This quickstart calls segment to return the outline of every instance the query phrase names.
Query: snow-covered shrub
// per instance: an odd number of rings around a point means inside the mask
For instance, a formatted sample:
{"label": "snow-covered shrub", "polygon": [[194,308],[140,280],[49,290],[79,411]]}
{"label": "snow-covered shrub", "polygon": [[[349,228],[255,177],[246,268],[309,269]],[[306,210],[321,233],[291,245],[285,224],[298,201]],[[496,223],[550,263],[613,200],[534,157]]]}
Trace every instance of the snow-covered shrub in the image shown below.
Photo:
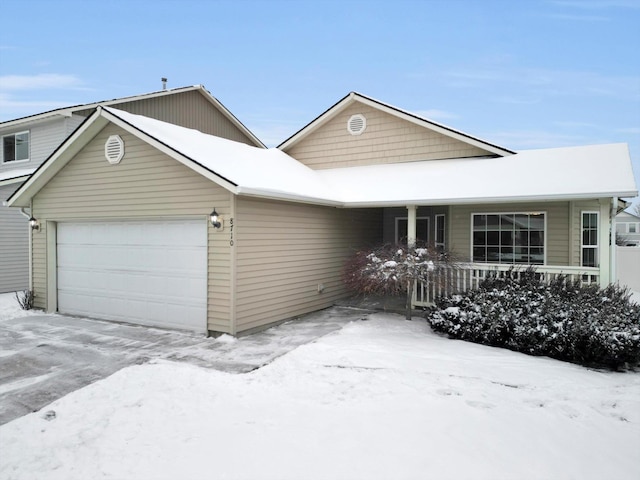
{"label": "snow-covered shrub", "polygon": [[343,279],[348,289],[364,294],[389,295],[394,296],[407,295],[407,318],[411,318],[411,298],[415,281],[430,282],[441,282],[445,281],[444,271],[457,267],[449,253],[438,251],[431,247],[419,245],[409,247],[400,245],[386,245],[357,252],[346,262],[343,274]]}
{"label": "snow-covered shrub", "polygon": [[511,271],[502,276],[492,276],[483,281],[476,290],[437,299],[435,308],[428,312],[427,318],[434,330],[448,334],[452,337],[489,345],[502,347],[534,355],[544,355],[563,360],[594,366],[605,366],[616,369],[640,364],[640,306],[631,302],[627,290],[614,285],[602,289],[594,285],[584,286],[561,275],[546,285],[533,269],[522,272]]}
{"label": "snow-covered shrub", "polygon": [[31,290],[26,290],[24,291],[15,293],[16,300],[17,300],[19,305],[22,310],[30,310],[33,308],[34,298],[34,292]]}

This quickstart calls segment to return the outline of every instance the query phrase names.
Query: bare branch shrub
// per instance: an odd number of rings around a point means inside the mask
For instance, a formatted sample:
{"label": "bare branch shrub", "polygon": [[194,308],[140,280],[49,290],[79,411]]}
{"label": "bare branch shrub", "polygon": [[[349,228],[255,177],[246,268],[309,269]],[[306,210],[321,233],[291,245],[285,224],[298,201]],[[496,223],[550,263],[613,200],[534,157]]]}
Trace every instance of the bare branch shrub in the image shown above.
{"label": "bare branch shrub", "polygon": [[31,290],[27,290],[20,292],[16,292],[15,295],[19,305],[22,310],[30,310],[33,308],[34,298],[34,292]]}

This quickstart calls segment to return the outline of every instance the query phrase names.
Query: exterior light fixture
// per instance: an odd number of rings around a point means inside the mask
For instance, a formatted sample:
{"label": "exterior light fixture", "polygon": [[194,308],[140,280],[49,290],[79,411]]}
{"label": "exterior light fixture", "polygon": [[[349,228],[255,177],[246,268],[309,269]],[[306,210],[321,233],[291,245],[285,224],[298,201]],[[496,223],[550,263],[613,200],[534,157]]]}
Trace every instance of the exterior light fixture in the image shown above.
{"label": "exterior light fixture", "polygon": [[214,207],[214,209],[209,216],[210,222],[213,227],[217,229],[221,228],[222,225],[219,219],[218,213],[217,212]]}
{"label": "exterior light fixture", "polygon": [[38,231],[40,230],[40,226],[39,221],[32,216],[29,219],[29,225],[33,231]]}

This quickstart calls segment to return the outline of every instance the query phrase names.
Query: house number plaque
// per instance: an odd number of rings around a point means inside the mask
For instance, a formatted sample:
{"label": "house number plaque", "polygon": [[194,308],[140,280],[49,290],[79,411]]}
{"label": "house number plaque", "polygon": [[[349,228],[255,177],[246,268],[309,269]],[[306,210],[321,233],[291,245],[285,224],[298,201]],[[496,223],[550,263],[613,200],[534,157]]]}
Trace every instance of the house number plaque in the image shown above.
{"label": "house number plaque", "polygon": [[233,234],[234,223],[233,218],[230,218],[229,223],[230,221],[230,246],[232,246],[234,245]]}

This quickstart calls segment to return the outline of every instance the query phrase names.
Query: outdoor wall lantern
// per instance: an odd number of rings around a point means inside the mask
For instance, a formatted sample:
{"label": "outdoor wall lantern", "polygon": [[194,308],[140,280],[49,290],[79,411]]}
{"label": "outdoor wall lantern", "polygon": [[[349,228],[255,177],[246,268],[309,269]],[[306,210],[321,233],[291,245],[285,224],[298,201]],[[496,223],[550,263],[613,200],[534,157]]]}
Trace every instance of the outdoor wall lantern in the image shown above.
{"label": "outdoor wall lantern", "polygon": [[38,231],[40,230],[40,226],[39,221],[32,216],[29,219],[29,224],[32,230],[34,231]]}
{"label": "outdoor wall lantern", "polygon": [[214,207],[214,209],[209,216],[210,218],[210,222],[213,227],[217,229],[221,228],[222,225],[219,219],[218,213],[217,212]]}

